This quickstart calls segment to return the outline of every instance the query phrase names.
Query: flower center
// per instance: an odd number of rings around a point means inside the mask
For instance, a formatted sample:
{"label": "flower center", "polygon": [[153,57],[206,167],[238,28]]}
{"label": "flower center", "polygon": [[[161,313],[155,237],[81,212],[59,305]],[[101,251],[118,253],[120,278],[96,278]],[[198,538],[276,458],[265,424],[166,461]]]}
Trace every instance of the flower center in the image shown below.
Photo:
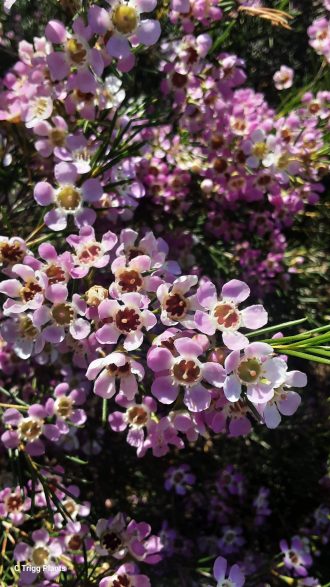
{"label": "flower center", "polygon": [[187,302],[185,298],[178,293],[172,293],[167,296],[165,300],[164,304],[166,311],[172,318],[177,319],[183,318],[186,313],[187,309]]}
{"label": "flower center", "polygon": [[108,292],[105,288],[101,286],[95,285],[90,288],[85,294],[85,298],[87,305],[94,307],[97,307],[103,300],[108,298]]}
{"label": "flower center", "polygon": [[48,284],[51,285],[61,282],[64,282],[66,279],[65,271],[59,266],[51,264],[52,265],[49,265],[45,271],[45,273],[48,278]]}
{"label": "flower center", "polygon": [[261,159],[265,156],[267,149],[266,144],[262,142],[257,142],[253,147],[252,151],[254,155],[260,159]]}
{"label": "flower center", "polygon": [[43,291],[41,286],[37,283],[37,281],[31,279],[31,280],[27,281],[24,287],[23,286],[20,292],[20,295],[23,301],[26,302],[32,301],[37,294],[42,292]]}
{"label": "flower center", "polygon": [[257,359],[251,358],[241,362],[237,370],[238,375],[241,380],[245,383],[252,383],[257,381],[261,373],[261,365]]}
{"label": "flower center", "polygon": [[125,5],[120,5],[115,8],[112,17],[112,21],[114,26],[120,33],[125,34],[132,34],[137,27],[138,19],[138,15],[136,10],[133,6]]}
{"label": "flower center", "polygon": [[299,558],[295,551],[289,551],[288,555],[293,564],[297,564],[299,562]]}
{"label": "flower center", "polygon": [[91,153],[89,149],[85,147],[84,148],[78,149],[73,152],[73,156],[76,161],[80,161],[89,162],[91,159]]}
{"label": "flower center", "polygon": [[69,398],[65,396],[61,396],[55,400],[55,410],[58,415],[62,418],[65,419],[71,416],[72,412],[73,405],[73,401]]}
{"label": "flower center", "polygon": [[214,316],[220,329],[229,329],[227,328],[236,329],[239,327],[240,322],[240,318],[239,311],[235,307],[228,303],[221,303],[216,305],[213,311]]}
{"label": "flower center", "polygon": [[81,250],[77,256],[78,261],[83,265],[87,265],[91,264],[98,259],[101,255],[102,250],[100,245],[95,242],[94,242],[87,245]]}
{"label": "flower center", "polygon": [[68,514],[72,516],[77,511],[77,507],[75,502],[71,500],[68,500],[62,504],[65,510]]}
{"label": "flower center", "polygon": [[20,333],[23,338],[27,338],[33,340],[35,340],[38,332],[37,328],[33,325],[32,320],[27,316],[22,316],[21,318],[20,316],[19,331]]}
{"label": "flower center", "polygon": [[41,97],[36,99],[33,105],[33,112],[36,118],[39,118],[43,116],[46,111],[48,107],[48,100],[45,98]]}
{"label": "flower center", "polygon": [[143,280],[141,275],[136,271],[134,270],[128,270],[122,272],[119,276],[118,283],[121,288],[123,292],[134,292],[140,290],[143,283]]}
{"label": "flower center", "polygon": [[192,384],[198,381],[201,377],[201,369],[195,361],[191,359],[184,359],[180,358],[178,362],[173,366],[173,374],[179,383],[187,385],[188,384]]}
{"label": "flower center", "polygon": [[73,535],[70,539],[68,543],[68,547],[72,550],[79,550],[81,546],[82,542],[81,537],[78,535]]}
{"label": "flower center", "polygon": [[74,311],[70,303],[62,303],[57,305],[52,309],[52,315],[56,323],[61,326],[65,326],[71,324],[74,318]]}
{"label": "flower center", "polygon": [[140,317],[136,310],[131,308],[127,308],[118,311],[115,319],[117,328],[124,333],[128,333],[136,330],[141,326]]}
{"label": "flower center", "polygon": [[52,128],[49,133],[49,139],[52,145],[56,147],[60,147],[64,145],[67,132],[66,130],[58,128]]}
{"label": "flower center", "polygon": [[23,500],[22,499],[19,495],[15,494],[10,494],[5,501],[6,508],[9,513],[13,513],[21,510],[23,504]]}
{"label": "flower center", "polygon": [[129,423],[134,426],[138,427],[142,427],[147,423],[148,419],[148,412],[141,406],[134,406],[130,408],[129,408],[127,412],[127,418]]}
{"label": "flower center", "polygon": [[23,260],[25,253],[21,248],[20,244],[16,242],[16,243],[9,244],[9,243],[5,241],[0,243],[0,261],[6,265],[11,265],[19,262]]}
{"label": "flower center", "polygon": [[119,550],[119,549],[122,545],[122,541],[120,537],[116,534],[113,532],[108,532],[103,535],[102,540],[102,546],[107,549],[110,554],[115,552]]}
{"label": "flower center", "polygon": [[40,437],[42,433],[43,429],[43,420],[39,419],[28,418],[24,418],[19,424],[19,434],[20,438],[26,441],[33,441]]}
{"label": "flower center", "polygon": [[67,211],[73,211],[79,208],[81,201],[80,189],[70,185],[66,185],[58,191],[57,198],[58,203],[61,208]]}
{"label": "flower center", "polygon": [[115,377],[124,377],[130,374],[131,373],[130,364],[131,363],[127,362],[125,364],[121,366],[117,366],[116,364],[112,364],[108,365],[107,370],[110,376]]}
{"label": "flower center", "polygon": [[85,48],[81,42],[74,38],[72,38],[67,41],[66,45],[66,49],[68,54],[71,61],[74,65],[82,65],[86,62],[87,52]]}
{"label": "flower center", "polygon": [[188,79],[188,76],[184,74],[182,74],[178,72],[174,72],[171,77],[171,81],[173,86],[176,88],[180,89],[184,88],[187,83]]}
{"label": "flower center", "polygon": [[127,259],[130,261],[138,256],[146,254],[143,250],[133,247],[128,251],[127,255]]}
{"label": "flower center", "polygon": [[48,549],[43,546],[39,546],[41,547],[37,547],[33,550],[32,557],[33,563],[38,566],[40,566],[44,565],[47,561],[49,557],[49,553]]}
{"label": "flower center", "polygon": [[130,578],[126,575],[117,575],[115,579],[113,579],[112,585],[109,587],[129,587],[131,586],[131,582]]}

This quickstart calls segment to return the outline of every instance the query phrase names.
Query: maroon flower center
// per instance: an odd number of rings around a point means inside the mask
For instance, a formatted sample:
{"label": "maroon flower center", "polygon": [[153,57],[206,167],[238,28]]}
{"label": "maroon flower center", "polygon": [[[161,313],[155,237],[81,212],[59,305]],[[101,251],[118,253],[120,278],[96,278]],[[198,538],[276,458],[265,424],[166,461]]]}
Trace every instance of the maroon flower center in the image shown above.
{"label": "maroon flower center", "polygon": [[141,275],[137,271],[133,270],[126,270],[121,273],[118,280],[118,283],[121,288],[123,292],[135,292],[139,290],[143,284],[143,280]]}
{"label": "maroon flower center", "polygon": [[142,426],[146,424],[148,420],[148,414],[146,410],[141,406],[135,406],[131,408],[130,407],[127,413],[128,420],[130,424],[138,426]]}
{"label": "maroon flower center", "polygon": [[101,249],[101,247],[96,243],[94,243],[90,245],[85,247],[77,256],[78,259],[81,264],[89,264],[96,260],[100,257]]}
{"label": "maroon flower center", "polygon": [[195,382],[199,379],[201,371],[199,366],[191,359],[187,360],[186,359],[182,359],[173,366],[173,375],[180,383],[185,384],[190,384]]}
{"label": "maroon flower center", "polygon": [[140,249],[133,247],[132,247],[127,254],[127,259],[130,261],[138,256],[143,255],[146,253]]}
{"label": "maroon flower center", "polygon": [[119,575],[113,582],[113,587],[130,587],[130,580],[128,576],[126,575]]}
{"label": "maroon flower center", "polygon": [[82,43],[77,40],[77,39],[72,38],[67,41],[66,46],[67,51],[70,59],[74,65],[80,65],[84,63],[86,59],[87,54],[86,50],[82,44]]}
{"label": "maroon flower center", "polygon": [[66,279],[65,273],[63,269],[59,266],[51,264],[47,268],[45,272],[48,278],[48,282],[50,286],[51,285],[61,282],[64,282]]}
{"label": "maroon flower center", "polygon": [[43,291],[41,286],[34,280],[31,280],[26,282],[25,286],[21,289],[20,294],[21,297],[24,302],[28,302],[33,300],[35,296]]}
{"label": "maroon flower center", "polygon": [[183,74],[177,73],[179,72],[174,72],[171,77],[172,83],[175,88],[183,89],[182,88],[186,85],[188,78],[188,76]]}
{"label": "maroon flower center", "polygon": [[70,515],[74,514],[77,510],[77,508],[76,503],[72,500],[68,500],[62,504],[66,512]]}
{"label": "maroon flower center", "polygon": [[183,317],[186,313],[187,307],[187,302],[184,297],[177,293],[172,293],[167,296],[164,303],[165,308],[170,317],[179,319]]}
{"label": "maroon flower center", "polygon": [[68,543],[69,548],[72,550],[79,550],[81,546],[82,542],[82,540],[80,536],[76,534],[71,537]]}
{"label": "maroon flower center", "polygon": [[7,242],[0,242],[0,261],[7,265],[11,265],[19,262],[23,260],[25,254],[21,247],[19,243],[14,243],[10,244]]}
{"label": "maroon flower center", "polygon": [[288,555],[293,564],[297,564],[299,562],[299,558],[295,551],[289,551]]}
{"label": "maroon flower center", "polygon": [[122,541],[121,539],[118,535],[113,532],[108,532],[103,535],[102,540],[101,542],[103,547],[107,549],[109,553],[113,553],[119,550],[122,545]]}
{"label": "maroon flower center", "polygon": [[20,511],[23,505],[23,502],[22,497],[16,494],[10,494],[5,501],[6,507],[8,512],[11,513],[15,512]]}
{"label": "maroon flower center", "polygon": [[112,364],[108,365],[107,370],[110,376],[115,377],[123,377],[128,375],[131,373],[130,364],[131,363],[127,362],[125,364],[121,366],[117,366],[116,364]]}
{"label": "maroon flower center", "polygon": [[124,333],[128,333],[137,330],[141,324],[139,315],[134,308],[125,308],[122,310],[118,310],[115,321],[118,329],[119,330]]}
{"label": "maroon flower center", "polygon": [[74,318],[74,311],[70,303],[62,303],[57,305],[52,309],[52,315],[56,323],[61,326],[65,326],[71,324]]}
{"label": "maroon flower center", "polygon": [[217,322],[220,327],[229,328],[234,328],[238,326],[240,321],[239,313],[236,308],[230,304],[224,303],[223,304],[219,304],[214,308],[213,312],[215,319],[216,317]]}

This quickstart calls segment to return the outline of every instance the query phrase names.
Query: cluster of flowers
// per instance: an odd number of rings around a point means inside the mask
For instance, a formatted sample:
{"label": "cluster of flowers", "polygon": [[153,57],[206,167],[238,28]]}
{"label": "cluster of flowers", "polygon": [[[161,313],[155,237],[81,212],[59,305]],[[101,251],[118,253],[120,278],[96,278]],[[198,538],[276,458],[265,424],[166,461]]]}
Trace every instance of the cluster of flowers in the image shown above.
{"label": "cluster of flowers", "polygon": [[[328,64],[330,64],[330,22],[328,17],[321,17],[316,19],[308,29],[309,42],[318,55],[323,56]],[[330,5],[327,5],[327,9],[330,10]]]}
{"label": "cluster of flowers", "polygon": [[[128,428],[127,440],[142,457],[150,448],[157,457],[167,453],[171,444],[179,448],[184,446],[183,438],[192,441],[211,430],[216,433],[228,431],[230,435],[247,434],[251,428],[250,418],[253,413],[270,428],[277,427],[283,415],[292,415],[299,406],[301,396],[291,389],[306,386],[306,376],[298,371],[288,371],[286,360],[274,354],[272,346],[264,342],[251,342],[241,330],[255,330],[267,324],[267,313],[261,304],[239,308],[251,292],[243,281],[231,280],[219,292],[211,281],[198,282],[197,275],[180,275],[178,263],[167,260],[168,245],[150,232],[140,239],[135,231],[124,228],[118,237],[108,230],[99,240],[92,227],[83,226],[77,234],[66,238],[71,249],[59,254],[51,243],[40,244],[37,257],[20,238],[1,239],[2,257],[7,256],[4,271],[8,277],[0,283],[0,291],[4,296],[1,336],[21,359],[33,358],[40,363],[61,361],[61,356],[71,353],[77,369],[85,367],[87,380],[94,381],[94,393],[106,400],[113,398],[121,410],[110,413],[109,424],[113,430],[120,432]],[[2,420],[7,429],[1,436],[6,448],[15,448],[23,444],[31,455],[45,451],[41,436],[55,442],[68,433],[68,425],[82,426],[87,416],[79,406],[85,401],[85,392],[60,383],[54,389],[53,396],[29,407],[24,417],[16,407],[5,410]]]}
{"label": "cluster of flowers", "polygon": [[[184,464],[171,467],[165,472],[165,490],[176,492],[178,504],[178,515],[188,519],[204,519],[204,527],[196,539],[189,531],[187,537],[170,526],[169,522],[164,521],[161,536],[164,546],[163,554],[164,560],[180,558],[189,560],[193,548],[197,549],[196,557],[216,556],[220,551],[220,560],[238,561],[232,569],[233,576],[229,576],[235,586],[241,585],[240,581],[247,575],[251,581],[272,576],[279,577],[287,583],[302,586],[320,586],[319,581],[310,575],[310,568],[314,563],[314,557],[320,556],[320,551],[329,541],[330,524],[329,507],[323,503],[306,519],[299,533],[290,540],[283,539],[278,542],[279,551],[274,561],[265,548],[265,538],[273,524],[271,507],[272,495],[270,489],[265,487],[252,488],[245,475],[232,465],[228,465],[213,478],[208,475],[206,479],[198,478],[191,472],[190,465]],[[222,575],[220,580],[224,580],[225,564],[221,562]],[[267,582],[257,583],[266,586]]]}
{"label": "cluster of flowers", "polygon": [[[175,131],[171,125],[154,128],[151,146],[141,162],[141,177],[146,188],[146,197],[152,202],[159,227],[166,231],[163,221],[165,211],[174,218],[198,211],[200,223],[205,232],[230,246],[234,257],[248,283],[258,282],[261,291],[283,271],[286,248],[285,231],[307,204],[316,204],[323,189],[320,180],[329,167],[323,152],[325,145],[324,139],[329,119],[330,92],[306,93],[297,109],[280,117],[270,108],[262,94],[241,86],[246,79],[243,61],[234,55],[224,54],[216,55],[216,65],[212,59],[212,39],[207,33],[196,36],[188,35],[171,43],[163,41],[162,48],[164,58],[160,65],[162,74],[161,91],[179,120]],[[273,77],[278,88],[291,87],[293,71],[283,66]]]}
{"label": "cluster of flowers", "polygon": [[[156,565],[161,559],[162,544],[159,537],[151,534],[151,528],[146,522],[137,522],[121,513],[111,517],[99,519],[95,526],[90,521],[90,502],[81,502],[79,498],[80,492],[76,485],[63,485],[65,471],[57,465],[51,472],[47,469],[40,470],[43,481],[34,484],[32,494],[32,481],[24,489],[7,487],[0,491],[0,523],[4,524],[7,533],[15,535],[16,541],[12,556],[16,564],[14,569],[19,571],[19,585],[34,585],[40,587],[58,585],[58,578],[63,571],[67,577],[79,578],[85,565],[97,559],[97,576],[105,577],[98,583],[101,587],[118,587],[118,585],[131,585],[137,587],[150,587],[150,582],[147,576],[140,574],[138,564]],[[44,517],[43,525],[34,530],[26,539],[25,525],[37,514],[37,518]],[[53,522],[51,527],[49,521],[50,512],[48,506],[53,509]],[[61,503],[61,513],[58,509],[57,502]]]}

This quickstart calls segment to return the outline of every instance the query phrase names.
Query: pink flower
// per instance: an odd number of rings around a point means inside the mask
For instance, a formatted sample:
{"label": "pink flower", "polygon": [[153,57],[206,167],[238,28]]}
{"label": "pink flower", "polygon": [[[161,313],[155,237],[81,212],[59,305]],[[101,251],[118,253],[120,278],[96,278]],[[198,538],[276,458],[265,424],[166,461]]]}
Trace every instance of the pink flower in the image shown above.
{"label": "pink flower", "polygon": [[227,561],[222,557],[218,557],[215,562],[213,568],[214,576],[217,581],[216,587],[241,587],[245,584],[245,579],[243,574],[237,564],[233,565],[232,567],[227,569]]}
{"label": "pink flower", "polygon": [[99,145],[97,141],[88,141],[82,133],[78,133],[70,135],[66,138],[65,145],[59,145],[54,148],[54,155],[61,161],[72,163],[76,168],[78,174],[88,173],[91,169],[91,161]]}
{"label": "pink flower", "polygon": [[172,284],[165,283],[160,285],[157,290],[157,296],[161,306],[161,320],[164,325],[171,326],[180,323],[183,327],[192,329],[195,327],[194,314],[197,309],[201,308],[196,298],[196,294],[187,295],[189,291],[198,281],[198,277],[193,275],[188,276],[181,276],[175,280]]}
{"label": "pink flower", "polygon": [[116,344],[119,337],[124,336],[123,346],[127,351],[134,350],[140,347],[143,341],[143,329],[148,331],[155,326],[157,320],[153,313],[147,309],[149,301],[138,293],[126,293],[121,296],[119,301],[109,299],[102,301],[98,308],[99,318],[106,323],[96,331],[96,338],[102,344]]}
{"label": "pink flower", "polygon": [[11,269],[15,264],[22,263],[26,254],[30,252],[27,248],[25,241],[21,238],[16,236],[9,238],[5,236],[0,236],[0,263],[1,271],[8,276],[12,276]]}
{"label": "pink flower", "polygon": [[225,376],[225,372],[222,366],[213,362],[202,363],[197,357],[203,353],[203,349],[198,343],[187,337],[174,339],[174,353],[163,347],[152,347],[148,354],[148,365],[156,374],[156,378],[152,385],[152,393],[159,401],[166,404],[170,404],[174,402],[179,394],[180,388],[184,388],[184,402],[190,411],[195,412],[203,411],[208,408],[211,402],[211,393],[209,389],[202,384],[203,380],[211,385],[218,387],[222,387]]}
{"label": "pink flower", "polygon": [[8,298],[3,305],[4,315],[23,313],[27,310],[34,310],[41,307],[43,303],[48,283],[46,278],[42,273],[22,264],[17,264],[12,267],[12,274],[20,278],[21,280],[15,278],[2,281],[0,284],[0,293],[5,294]]}
{"label": "pink flower", "polygon": [[26,512],[30,511],[31,505],[31,499],[26,495],[27,491],[25,487],[22,494],[21,487],[17,487],[14,491],[10,487],[6,487],[0,491],[0,518],[7,518],[7,516],[14,526],[20,526],[27,518]]}
{"label": "pink flower", "polygon": [[317,54],[325,56],[328,63],[330,63],[330,23],[327,18],[323,17],[324,18],[319,18],[314,21],[307,31],[310,38],[310,45],[313,47]]}
{"label": "pink flower", "polygon": [[115,401],[127,410],[124,412],[115,411],[110,414],[108,419],[111,429],[116,432],[121,432],[128,428],[127,443],[132,446],[136,447],[137,451],[137,456],[139,456],[145,439],[145,428],[147,431],[152,420],[151,419],[152,413],[157,412],[157,404],[153,398],[145,396],[140,404],[133,401],[129,401],[126,396],[118,394]]}
{"label": "pink flower", "polygon": [[254,404],[262,404],[273,398],[275,392],[275,388],[279,387],[285,380],[287,368],[286,362],[277,357],[272,357],[273,351],[272,347],[265,343],[254,342],[248,345],[244,350],[243,356],[241,356],[240,351],[234,351],[225,359],[225,368],[227,376],[223,385],[224,392],[227,399],[232,402],[238,401],[241,396],[242,385],[246,391],[247,398]]}
{"label": "pink flower", "polygon": [[159,421],[152,421],[148,428],[148,435],[140,451],[139,456],[144,456],[148,449],[152,449],[153,456],[157,457],[161,457],[165,455],[169,452],[169,446],[172,445],[181,450],[184,446],[183,440],[179,438],[176,428],[168,417],[164,417]]}
{"label": "pink flower", "polygon": [[109,55],[118,59],[121,71],[127,71],[133,67],[134,63],[134,57],[131,53],[130,43],[134,46],[141,44],[148,46],[155,44],[158,40],[161,32],[160,24],[157,20],[149,19],[141,19],[141,13],[145,13],[153,11],[157,5],[157,0],[129,0],[128,2],[109,0],[110,8],[108,12],[104,9],[94,5],[89,9],[88,18],[91,29],[94,33],[103,35],[111,30],[110,38],[106,44],[106,48]]}
{"label": "pink flower", "polygon": [[65,285],[57,284],[52,287],[52,293],[51,300],[53,303],[53,307],[43,306],[34,313],[33,322],[38,328],[43,327],[42,333],[45,341],[53,343],[59,343],[63,341],[68,332],[76,340],[81,340],[85,338],[89,335],[91,326],[89,322],[84,318],[87,308],[85,301],[77,294],[73,294],[72,301],[68,301],[68,291]]}
{"label": "pink flower", "polygon": [[79,90],[83,92],[93,92],[96,86],[94,74],[101,76],[104,68],[104,64],[101,52],[96,48],[91,48],[88,43],[93,33],[88,25],[86,28],[83,21],[79,16],[73,23],[73,34],[68,33],[63,23],[59,21],[53,20],[49,21],[46,27],[45,33],[47,38],[51,43],[62,45],[63,51],[56,51],[50,52],[47,56],[47,62],[53,82],[54,81],[62,80],[68,77],[72,69],[76,72],[74,75]]}
{"label": "pink flower", "polygon": [[190,472],[190,466],[186,464],[184,464],[177,466],[169,467],[165,473],[165,482],[164,486],[167,491],[171,491],[173,488],[178,495],[184,495],[187,493],[187,489],[191,489],[196,481],[196,476]]}
{"label": "pink flower", "polygon": [[72,234],[65,240],[75,249],[75,253],[73,256],[73,261],[75,265],[71,272],[72,277],[77,278],[85,277],[88,273],[91,267],[102,268],[108,264],[110,259],[109,251],[112,250],[117,242],[117,238],[115,234],[110,231],[103,234],[101,242],[97,241],[95,237],[95,232],[93,228],[89,226],[84,226],[80,228],[79,235]]}
{"label": "pink flower", "polygon": [[33,313],[23,313],[18,315],[14,315],[10,318],[2,323],[0,331],[2,336],[7,342],[11,344],[13,351],[22,359],[27,359],[31,356],[39,354],[43,349],[45,343],[40,328],[36,327],[33,322]]}
{"label": "pink flower", "polygon": [[128,553],[137,560],[150,564],[156,564],[161,558],[159,554],[162,547],[160,539],[156,536],[150,536],[151,528],[147,523],[142,522],[138,523],[134,520],[127,522],[123,514],[119,513],[114,518],[104,519],[99,519],[96,526],[96,535],[98,536],[100,543],[97,547],[97,552],[102,556],[111,556],[119,560],[124,558]]}
{"label": "pink flower", "polygon": [[66,121],[60,116],[53,116],[51,119],[51,123],[45,120],[38,122],[33,126],[33,131],[39,138],[35,143],[35,147],[42,157],[48,157],[53,153],[55,149],[64,146],[68,132],[68,127]]}
{"label": "pink flower", "polygon": [[280,546],[281,550],[284,555],[284,560],[283,560],[285,567],[294,571],[296,575],[304,577],[307,576],[308,572],[306,568],[307,567],[311,566],[313,562],[308,543],[308,540],[301,539],[297,536],[293,536],[290,548],[286,540],[280,540]]}
{"label": "pink flower", "polygon": [[45,453],[45,447],[43,441],[39,438],[43,435],[50,440],[55,442],[59,440],[60,435],[60,431],[57,425],[45,423],[47,417],[47,413],[44,407],[38,404],[34,404],[29,407],[27,414],[24,418],[18,410],[11,408],[5,411],[3,415],[3,422],[9,429],[2,434],[1,439],[7,449],[17,448],[22,441],[25,444],[26,450],[31,456],[38,456]]}
{"label": "pink flower", "polygon": [[287,89],[291,87],[293,83],[294,73],[293,69],[290,68],[284,65],[280,66],[280,70],[275,73],[273,77],[274,83],[275,83],[275,87],[279,90]]}
{"label": "pink flower", "polygon": [[138,381],[142,380],[144,376],[144,370],[141,364],[122,353],[114,352],[103,358],[94,360],[89,366],[86,373],[86,377],[90,380],[95,380],[94,389],[94,393],[104,398],[109,399],[115,395],[118,385],[118,391],[122,394],[129,400],[133,400],[138,391]]}
{"label": "pink flower", "polygon": [[259,408],[267,427],[272,429],[277,427],[281,421],[281,415],[290,416],[294,414],[298,408],[301,402],[301,396],[290,388],[293,387],[305,387],[307,384],[307,378],[305,373],[298,371],[286,372],[284,383],[274,390],[274,397],[268,401],[265,405],[260,405]]}
{"label": "pink flower", "polygon": [[55,177],[58,183],[57,189],[45,181],[37,183],[34,190],[34,197],[37,203],[42,206],[48,206],[54,203],[55,207],[45,214],[44,221],[48,227],[55,231],[60,231],[66,229],[68,216],[73,216],[76,226],[80,227],[93,224],[96,218],[96,214],[94,210],[83,207],[84,202],[90,203],[95,202],[101,198],[103,191],[100,182],[94,178],[87,179],[80,187],[76,186],[78,175],[76,168],[73,164],[63,162],[56,165],[54,169]]}
{"label": "pink flower", "polygon": [[144,291],[151,291],[157,288],[159,281],[157,278],[154,288],[152,288],[153,279],[147,275],[150,273],[151,259],[148,255],[138,255],[128,262],[124,256],[118,256],[113,262],[111,266],[111,270],[115,277],[115,282],[110,285],[110,294],[114,297],[119,298],[124,293]]}
{"label": "pink flower", "polygon": [[76,388],[71,391],[68,383],[59,383],[54,390],[54,395],[55,399],[51,398],[48,399],[45,404],[45,408],[49,417],[56,416],[56,423],[59,427],[62,435],[69,433],[69,429],[68,422],[80,427],[86,420],[86,415],[85,410],[75,407],[84,403],[86,398],[86,394],[82,388]]}
{"label": "pink flower", "polygon": [[197,328],[202,332],[209,335],[213,335],[217,330],[221,331],[224,344],[230,349],[237,350],[244,348],[248,343],[248,339],[237,330],[241,327],[252,329],[256,329],[261,327],[267,323],[268,317],[267,313],[262,305],[256,305],[250,306],[242,310],[238,310],[238,304],[245,300],[250,294],[250,289],[245,283],[237,280],[231,280],[222,287],[220,300],[218,299],[216,289],[212,282],[207,282],[199,287],[197,294],[197,299],[201,306],[207,309],[207,312],[197,311],[195,315],[195,320]]}
{"label": "pink flower", "polygon": [[[18,542],[15,547],[14,552],[14,558],[16,561],[23,562],[28,566],[39,567],[43,573],[44,577],[50,581],[59,575],[61,571],[61,565],[56,564],[63,551],[60,540],[56,538],[52,538],[44,528],[33,531],[31,536],[33,541],[33,546],[23,542]],[[33,570],[27,570],[20,572],[20,580],[21,584],[28,585],[35,581],[36,575]]]}

